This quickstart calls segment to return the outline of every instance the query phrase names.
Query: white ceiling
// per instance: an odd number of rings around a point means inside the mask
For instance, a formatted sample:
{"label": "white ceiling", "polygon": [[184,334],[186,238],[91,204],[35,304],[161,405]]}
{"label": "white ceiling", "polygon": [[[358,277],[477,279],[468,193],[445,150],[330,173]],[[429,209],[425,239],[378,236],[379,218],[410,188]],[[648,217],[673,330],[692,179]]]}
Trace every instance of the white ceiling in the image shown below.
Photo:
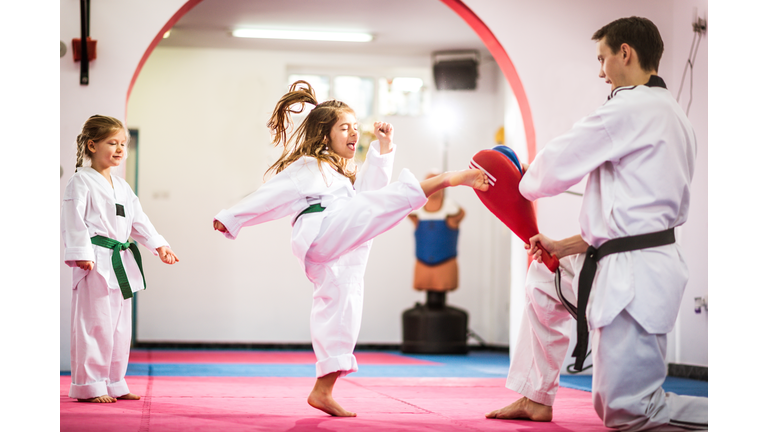
{"label": "white ceiling", "polygon": [[[179,20],[172,30],[169,38],[163,40],[159,45],[163,47],[200,47],[213,48],[360,53],[379,55],[428,55],[435,51],[477,49],[485,56],[488,51],[473,30],[454,12],[439,0],[204,0]],[[233,38],[230,31],[237,26],[248,27],[264,27],[278,29],[361,31],[374,33],[374,41],[366,43],[268,40]]]}

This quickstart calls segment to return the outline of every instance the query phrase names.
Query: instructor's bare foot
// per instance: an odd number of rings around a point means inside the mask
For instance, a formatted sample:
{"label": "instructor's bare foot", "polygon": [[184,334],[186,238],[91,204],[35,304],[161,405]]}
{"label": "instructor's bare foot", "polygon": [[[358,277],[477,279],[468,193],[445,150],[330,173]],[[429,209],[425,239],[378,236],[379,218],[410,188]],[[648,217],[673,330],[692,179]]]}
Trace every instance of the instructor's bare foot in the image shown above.
{"label": "instructor's bare foot", "polygon": [[356,417],[356,413],[354,413],[347,411],[334,400],[330,394],[325,394],[314,388],[307,400],[309,405],[326,413],[332,416],[345,417]]}
{"label": "instructor's bare foot", "polygon": [[478,190],[484,191],[488,190],[489,186],[488,178],[482,171],[475,169],[468,169],[468,170],[446,173],[450,176],[449,181],[450,186],[454,186],[463,185],[472,187]]}
{"label": "instructor's bare foot", "polygon": [[542,422],[550,422],[552,419],[552,407],[532,401],[526,397],[522,397],[511,404],[505,407],[486,414],[486,418],[497,419],[525,419]]}
{"label": "instructor's bare foot", "polygon": [[116,399],[106,395],[96,397],[87,399],[77,399],[78,402],[105,403],[113,403],[117,401]]}
{"label": "instructor's bare foot", "polygon": [[122,396],[117,397],[117,399],[126,400],[140,400],[140,396],[130,393],[129,393]]}

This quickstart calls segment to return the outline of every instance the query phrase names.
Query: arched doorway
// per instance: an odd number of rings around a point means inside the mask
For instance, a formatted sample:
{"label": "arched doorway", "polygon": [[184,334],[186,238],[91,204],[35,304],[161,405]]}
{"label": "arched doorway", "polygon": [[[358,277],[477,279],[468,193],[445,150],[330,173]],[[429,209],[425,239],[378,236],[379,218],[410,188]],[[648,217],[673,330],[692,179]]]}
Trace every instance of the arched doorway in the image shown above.
{"label": "arched doorway", "polygon": [[[503,72],[512,91],[517,100],[523,121],[528,157],[530,162],[536,153],[536,146],[535,133],[531,111],[524,88],[513,62],[499,41],[483,21],[461,0],[439,0],[454,11],[474,30],[489,50]],[[159,31],[145,51],[132,77],[126,97],[126,107],[136,80],[140,73],[142,68],[152,52],[162,39],[164,34],[168,31],[188,12],[204,0],[189,0],[173,15]]]}
{"label": "arched doorway", "polygon": [[[259,164],[265,159],[266,145],[239,147],[225,144],[267,133],[263,124],[269,114],[262,111],[250,111],[249,101],[238,100],[238,115],[227,118],[220,112],[204,112],[211,106],[226,106],[208,98],[213,95],[248,94],[249,100],[275,101],[282,95],[274,93],[284,87],[284,78],[276,78],[282,71],[270,70],[267,85],[252,86],[252,73],[243,74],[235,68],[224,67],[226,59],[211,50],[194,59],[178,51],[170,58],[165,43],[153,54],[164,33],[202,1],[189,1],[174,15],[155,37],[151,47],[146,50],[131,82],[131,111],[128,120],[143,118],[162,119],[159,125],[143,126],[139,120],[135,124],[142,127],[142,136],[151,137],[153,130],[183,128],[180,132],[166,130],[156,147],[157,151],[142,162],[142,171],[154,173],[142,189],[142,203],[155,222],[170,228],[165,232],[174,244],[174,248],[195,249],[194,256],[188,252],[184,259],[190,270],[173,276],[169,272],[147,275],[161,285],[177,287],[144,293],[137,335],[139,341],[183,341],[186,335],[215,343],[223,340],[241,342],[246,341],[271,342],[300,343],[305,341],[306,325],[300,322],[304,317],[307,283],[301,272],[295,270],[286,239],[285,224],[270,224],[263,233],[255,226],[235,242],[219,243],[219,237],[214,238],[209,226],[209,219],[219,210],[230,206],[234,200],[257,188],[264,170]],[[465,274],[475,271],[482,280],[476,283],[486,290],[493,289],[471,300],[478,310],[470,310],[476,317],[489,316],[478,308],[494,308],[495,317],[486,319],[495,326],[506,321],[503,309],[495,306],[509,291],[508,275],[510,234],[506,228],[488,232],[496,222],[470,191],[460,202],[480,207],[467,209],[470,215],[480,221],[482,235],[472,236],[469,226],[465,231],[475,243],[464,248],[465,256],[473,256],[472,249],[493,255],[497,249],[502,253],[488,258],[498,260],[493,267],[484,262],[476,267],[467,266]],[[503,58],[501,62],[492,61],[486,52],[484,56],[494,68],[494,98],[510,81],[510,76],[516,80],[517,87],[510,85],[521,114],[522,124],[531,123],[527,102],[516,72],[506,53],[484,24],[462,2],[434,2],[434,7],[454,19],[453,28],[470,22],[475,27],[463,28],[470,36],[474,33],[491,41],[492,56]],[[375,276],[377,269],[369,265],[370,274],[399,291],[398,296],[407,297],[409,283],[405,275],[411,266],[400,261],[395,264],[403,271]],[[240,320],[236,330],[185,325],[183,335],[180,323],[191,323],[196,315],[213,316],[213,311],[220,314],[218,322],[222,322],[225,314],[229,321]],[[395,311],[385,318],[392,333],[397,334],[394,326],[403,305],[412,306],[413,300],[387,299],[392,304],[377,304],[380,310]],[[464,168],[473,152],[496,144],[492,139],[466,147],[450,169]],[[387,249],[401,255],[409,255],[407,243],[413,233],[401,234],[395,247],[384,248],[386,239],[377,240],[377,250]],[[201,146],[181,148],[204,157],[194,160],[184,160],[173,154],[177,142],[189,143],[201,141]],[[175,100],[165,92],[172,87],[176,97],[185,99],[182,109],[191,111],[181,116],[179,109],[166,107],[166,101]],[[467,110],[478,116],[491,117],[490,113],[476,114],[494,108],[498,117],[499,106],[477,103]],[[518,127],[520,138],[515,140],[518,146],[533,143],[532,128]],[[153,75],[149,71],[160,72],[165,80],[162,85],[154,85],[151,90],[144,86],[146,76]],[[212,194],[206,176],[227,177],[218,185],[220,193]],[[261,74],[275,63],[275,55],[260,59]],[[284,329],[286,336],[275,336],[276,332],[249,330],[268,326]],[[187,16],[211,14],[205,2]],[[290,303],[295,317],[291,318],[280,312],[282,305]],[[134,109],[139,100],[146,107],[153,107],[154,111],[142,113]],[[496,132],[499,123],[485,123],[481,130]],[[169,179],[186,184],[183,191],[167,184]],[[174,221],[178,216],[178,209],[184,209],[184,227]],[[190,80],[183,77],[204,70],[207,75]],[[479,238],[494,238],[493,252]],[[208,298],[207,287],[223,288],[215,295]],[[420,144],[427,146],[427,140],[437,138],[419,134]],[[414,169],[419,158],[411,156],[411,161],[403,166]],[[385,340],[372,338],[366,342],[394,342],[388,333]],[[164,330],[164,334],[143,332],[149,327]],[[174,166],[163,166],[165,157],[173,157]],[[210,267],[206,258],[214,262],[219,259],[227,263]],[[247,268],[256,271],[257,276],[250,277],[242,271]],[[183,57],[188,62],[181,68],[173,64]],[[249,303],[260,307],[252,307],[246,313],[241,306]],[[233,278],[226,275],[233,269],[242,273]],[[405,120],[398,120],[398,131],[404,131]],[[177,332],[164,322],[171,321],[180,328]],[[371,293],[365,298],[374,298],[375,285],[370,283]],[[399,152],[398,160],[404,160],[405,144]],[[459,295],[469,295],[471,289],[459,290]],[[230,133],[233,128],[241,128],[237,137]],[[414,126],[415,121],[410,121],[411,132],[423,125]],[[256,293],[266,293],[271,297],[258,297]],[[473,327],[480,335],[487,336],[479,328]],[[257,323],[253,315],[260,315],[261,322]],[[425,151],[420,156],[436,155]],[[465,137],[477,141],[477,135]],[[178,300],[188,294],[191,299]],[[402,228],[410,232],[408,225]]]}

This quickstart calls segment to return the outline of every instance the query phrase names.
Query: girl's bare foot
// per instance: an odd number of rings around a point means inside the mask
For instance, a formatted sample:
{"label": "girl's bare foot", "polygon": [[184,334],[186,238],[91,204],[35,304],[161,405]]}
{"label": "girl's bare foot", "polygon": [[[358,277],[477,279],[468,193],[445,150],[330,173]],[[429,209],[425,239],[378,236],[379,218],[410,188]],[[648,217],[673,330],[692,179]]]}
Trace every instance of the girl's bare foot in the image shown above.
{"label": "girl's bare foot", "polygon": [[356,413],[354,413],[347,411],[334,400],[330,394],[323,394],[315,390],[313,390],[309,396],[307,402],[313,407],[333,416],[346,417],[356,417]]}
{"label": "girl's bare foot", "polygon": [[346,417],[356,417],[356,413],[348,412],[338,404],[332,397],[332,391],[340,372],[334,372],[321,377],[317,378],[315,385],[307,400],[311,406],[333,416]]}
{"label": "girl's bare foot", "polygon": [[117,397],[117,399],[126,400],[140,400],[140,396],[135,395],[131,393],[129,393],[122,396]]}
{"label": "girl's bare foot", "polygon": [[505,407],[486,414],[486,418],[497,419],[525,419],[542,422],[550,422],[552,419],[552,407],[532,401],[526,397],[522,397],[511,404]]}
{"label": "girl's bare foot", "polygon": [[478,190],[484,191],[488,190],[489,186],[488,178],[482,171],[475,169],[470,169],[461,171],[445,173],[450,176],[448,179],[450,186],[466,185]]}
{"label": "girl's bare foot", "polygon": [[82,402],[103,403],[113,403],[117,401],[116,399],[106,395],[96,397],[87,399],[77,399],[78,402]]}

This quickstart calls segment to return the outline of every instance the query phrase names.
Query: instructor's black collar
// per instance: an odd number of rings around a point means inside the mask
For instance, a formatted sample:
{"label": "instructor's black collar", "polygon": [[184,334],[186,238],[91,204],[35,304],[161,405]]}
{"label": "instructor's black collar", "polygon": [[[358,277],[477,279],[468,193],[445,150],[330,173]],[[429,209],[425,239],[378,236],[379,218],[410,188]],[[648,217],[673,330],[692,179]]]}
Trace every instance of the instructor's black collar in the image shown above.
{"label": "instructor's black collar", "polygon": [[[651,75],[649,81],[644,85],[650,87],[658,87],[667,88],[665,83],[663,79],[657,75]],[[620,87],[613,90],[609,96],[607,100],[611,100],[619,92],[625,90],[632,90],[638,86],[627,86],[625,87]]]}
{"label": "instructor's black collar", "polygon": [[661,87],[666,89],[667,88],[665,83],[663,79],[657,75],[651,75],[650,79],[649,80],[645,85],[649,87]]}

